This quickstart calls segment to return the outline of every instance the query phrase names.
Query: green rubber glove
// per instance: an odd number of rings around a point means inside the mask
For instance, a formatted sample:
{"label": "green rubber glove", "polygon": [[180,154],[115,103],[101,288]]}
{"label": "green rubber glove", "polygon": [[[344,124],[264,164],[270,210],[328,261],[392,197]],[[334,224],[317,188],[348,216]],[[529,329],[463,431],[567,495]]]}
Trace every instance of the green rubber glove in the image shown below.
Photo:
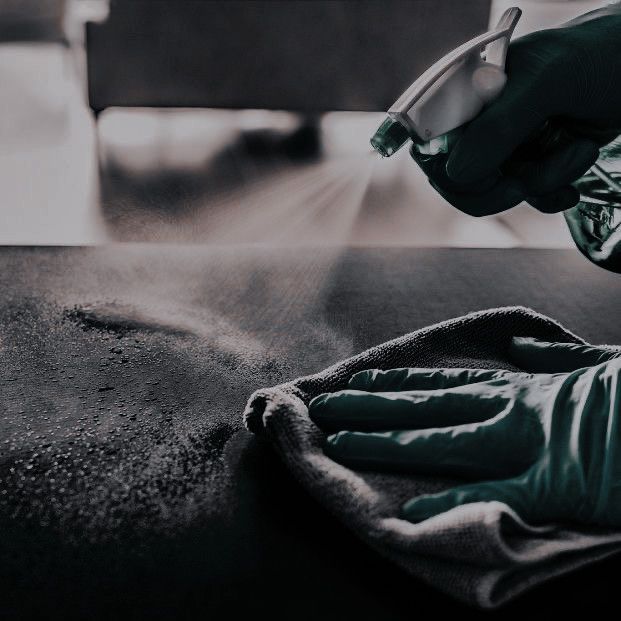
{"label": "green rubber glove", "polygon": [[512,359],[524,372],[465,369],[418,369],[370,370],[355,374],[344,391],[320,395],[309,403],[310,418],[329,434],[324,452],[335,461],[354,468],[463,477],[471,482],[443,492],[416,497],[403,505],[402,518],[416,523],[463,504],[486,501],[502,501],[514,509],[522,518],[533,523],[561,521],[621,528],[621,353],[610,349],[562,343],[547,343],[528,338],[514,338],[511,348]]}
{"label": "green rubber glove", "polygon": [[[510,43],[506,65],[508,82],[498,99],[466,126],[456,131],[451,140],[449,156],[424,156],[412,149],[411,154],[427,175],[432,185],[450,204],[471,215],[482,216],[504,211],[525,200],[543,212],[556,212],[568,209],[578,203],[580,192],[570,184],[582,176],[598,158],[599,148],[613,140],[621,131],[621,7],[592,12],[561,27],[535,32]],[[531,143],[546,122],[550,125],[564,130],[565,139],[543,153],[533,148],[525,149],[525,143]]]}

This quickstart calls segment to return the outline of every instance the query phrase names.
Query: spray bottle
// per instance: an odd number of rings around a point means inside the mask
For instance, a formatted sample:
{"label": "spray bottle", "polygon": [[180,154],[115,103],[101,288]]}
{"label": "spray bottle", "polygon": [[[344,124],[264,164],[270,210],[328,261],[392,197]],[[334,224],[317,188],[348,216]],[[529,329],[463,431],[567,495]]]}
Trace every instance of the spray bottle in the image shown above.
{"label": "spray bottle", "polygon": [[[450,138],[463,125],[477,116],[484,107],[496,99],[506,84],[505,62],[509,43],[521,15],[521,9],[513,7],[504,12],[495,28],[470,40],[452,51],[429,68],[401,95],[388,111],[388,115],[371,139],[371,145],[382,157],[390,157],[411,140],[416,150],[428,158],[447,153],[450,147]],[[621,165],[618,171],[611,171],[610,164],[621,163],[621,142],[607,150],[589,172],[574,184],[581,191],[581,200],[576,206],[566,211],[564,215],[576,245],[587,258],[602,267],[621,274],[621,185],[617,179],[621,177]],[[566,139],[565,131],[545,123],[537,137],[530,141],[530,147],[545,151]]]}

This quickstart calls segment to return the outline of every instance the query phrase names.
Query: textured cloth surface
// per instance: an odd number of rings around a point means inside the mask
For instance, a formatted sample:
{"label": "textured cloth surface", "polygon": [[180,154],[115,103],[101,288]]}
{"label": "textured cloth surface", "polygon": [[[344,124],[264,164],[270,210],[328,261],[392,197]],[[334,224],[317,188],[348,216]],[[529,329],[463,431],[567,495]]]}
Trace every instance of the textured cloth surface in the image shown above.
{"label": "textured cloth surface", "polygon": [[375,347],[328,368],[322,372],[253,393],[244,414],[247,429],[267,436],[299,482],[332,512],[372,546],[413,574],[461,600],[485,608],[497,607],[525,590],[556,575],[605,557],[621,549],[621,531],[562,524],[533,525],[526,523],[508,506],[500,502],[476,503],[460,506],[419,524],[413,524],[398,518],[400,505],[413,496],[440,491],[459,482],[445,478],[354,471],[334,462],[324,455],[321,448],[324,435],[309,419],[307,405],[315,395],[343,389],[353,373],[370,368],[429,367],[480,368],[517,370],[507,359],[508,347],[512,336],[529,336],[553,342],[585,342],[552,319],[523,307],[505,307],[474,313],[425,328]]}
{"label": "textured cloth surface", "polygon": [[[307,620],[410,621],[414,604],[417,616],[488,617],[414,578],[361,541],[308,494],[265,441],[243,428],[241,413],[252,391],[310,374],[386,340],[477,309],[524,304],[552,316],[591,342],[621,343],[619,277],[590,264],[574,250],[365,248],[331,249],[225,247],[122,244],[99,248],[0,248],[0,486],[0,619],[96,619],[262,618]],[[620,560],[618,555],[566,575],[520,597],[500,611],[526,617],[552,605],[559,616],[582,608],[604,616],[615,602]]]}

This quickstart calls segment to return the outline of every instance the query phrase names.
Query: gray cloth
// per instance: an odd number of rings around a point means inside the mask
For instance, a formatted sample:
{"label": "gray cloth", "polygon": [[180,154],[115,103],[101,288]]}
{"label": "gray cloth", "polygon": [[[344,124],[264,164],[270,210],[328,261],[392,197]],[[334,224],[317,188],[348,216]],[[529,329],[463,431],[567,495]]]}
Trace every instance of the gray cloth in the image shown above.
{"label": "gray cloth", "polygon": [[507,359],[508,345],[512,336],[530,336],[549,341],[585,343],[581,339],[550,318],[523,307],[506,307],[477,312],[425,328],[377,346],[315,374],[274,387],[256,391],[249,400],[243,417],[248,429],[269,439],[296,479],[331,512],[371,546],[416,576],[458,599],[483,608],[497,607],[529,588],[552,577],[605,557],[621,549],[621,532],[559,524],[534,525],[525,523],[511,508],[500,502],[476,503],[460,506],[419,524],[412,524],[397,517],[401,504],[410,497],[442,490],[459,483],[451,479],[354,471],[337,464],[324,455],[321,448],[324,435],[309,419],[307,405],[316,394],[343,389],[352,373],[369,368],[428,367],[484,368],[517,370]]}

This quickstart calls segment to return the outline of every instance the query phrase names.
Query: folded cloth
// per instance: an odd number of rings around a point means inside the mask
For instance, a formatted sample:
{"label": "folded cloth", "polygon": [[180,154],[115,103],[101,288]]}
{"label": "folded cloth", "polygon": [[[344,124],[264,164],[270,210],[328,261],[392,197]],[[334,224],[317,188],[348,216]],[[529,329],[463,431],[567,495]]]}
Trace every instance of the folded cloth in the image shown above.
{"label": "folded cloth", "polygon": [[552,342],[586,343],[554,320],[524,307],[505,307],[476,312],[431,326],[379,345],[334,365],[319,373],[255,392],[250,398],[244,413],[246,428],[268,438],[297,480],[330,511],[367,543],[414,575],[458,599],[483,608],[495,608],[543,581],[621,550],[621,531],[562,524],[535,525],[526,523],[508,506],[500,502],[485,502],[462,505],[417,525],[398,518],[402,503],[417,495],[441,491],[459,483],[448,478],[354,471],[332,461],[321,451],[325,435],[309,418],[307,404],[318,394],[343,389],[353,373],[370,368],[431,367],[476,368],[518,370],[508,359],[509,345],[513,336],[528,336]]}

